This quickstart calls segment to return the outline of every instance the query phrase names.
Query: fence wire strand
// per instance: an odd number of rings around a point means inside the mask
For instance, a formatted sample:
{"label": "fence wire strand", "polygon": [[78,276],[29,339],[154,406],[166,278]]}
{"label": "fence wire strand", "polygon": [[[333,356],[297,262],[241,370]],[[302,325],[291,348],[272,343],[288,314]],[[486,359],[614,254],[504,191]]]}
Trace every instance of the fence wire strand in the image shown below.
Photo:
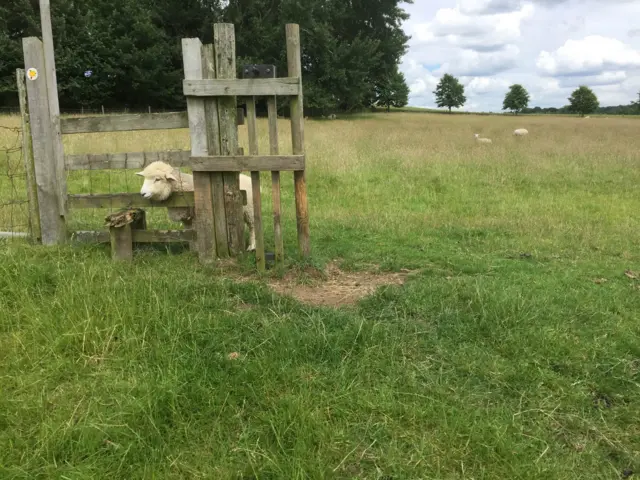
{"label": "fence wire strand", "polygon": [[25,169],[22,148],[22,128],[0,125],[0,239],[30,237],[32,233],[29,215],[29,205],[27,193],[27,177]]}

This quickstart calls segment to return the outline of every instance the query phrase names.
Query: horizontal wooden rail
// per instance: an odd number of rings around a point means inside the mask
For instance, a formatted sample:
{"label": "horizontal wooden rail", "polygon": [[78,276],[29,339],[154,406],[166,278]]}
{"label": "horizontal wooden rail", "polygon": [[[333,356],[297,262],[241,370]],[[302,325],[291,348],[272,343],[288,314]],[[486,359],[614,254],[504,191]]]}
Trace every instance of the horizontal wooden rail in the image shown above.
{"label": "horizontal wooden rail", "polygon": [[305,169],[305,155],[251,155],[247,156],[191,156],[186,164],[194,171],[205,171],[214,172],[218,171],[227,172],[256,171],[296,171]]}
{"label": "horizontal wooden rail", "polygon": [[173,112],[171,113],[133,114],[117,115],[95,116],[72,118],[60,118],[62,134],[68,134],[124,131],[167,129],[176,129],[189,128],[187,114],[186,112]]}
{"label": "horizontal wooden rail", "polygon": [[[189,242],[195,240],[196,236],[195,230],[140,230],[132,230],[133,243],[160,243],[183,242]],[[80,243],[110,243],[110,232],[107,230],[100,230],[96,231],[76,231],[71,233],[71,240]]]}
{"label": "horizontal wooden rail", "polygon": [[[68,199],[67,203],[69,208],[74,209],[107,208],[120,208],[183,207],[194,207],[194,192],[181,192],[173,195],[163,202],[152,201],[143,197],[138,193],[95,194],[80,194],[68,195]],[[247,195],[245,190],[240,190],[243,200],[243,205],[247,204]]]}
{"label": "horizontal wooden rail", "polygon": [[65,160],[66,170],[93,170],[116,169],[141,169],[155,161],[162,161],[170,164],[175,167],[179,167],[190,159],[190,150],[183,151],[136,152],[129,152],[105,154],[85,154],[65,155]]}
{"label": "horizontal wooden rail", "polygon": [[275,95],[288,96],[297,96],[300,92],[299,78],[293,78],[285,77],[283,78],[241,79],[212,79],[190,80],[183,80],[183,93],[187,96],[271,96]]}

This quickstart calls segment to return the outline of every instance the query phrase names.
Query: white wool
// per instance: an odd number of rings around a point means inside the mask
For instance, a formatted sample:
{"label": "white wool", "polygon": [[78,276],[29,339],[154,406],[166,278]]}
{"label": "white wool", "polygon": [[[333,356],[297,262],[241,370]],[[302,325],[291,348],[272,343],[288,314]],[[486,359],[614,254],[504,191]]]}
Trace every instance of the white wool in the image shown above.
{"label": "white wool", "polygon": [[477,142],[482,143],[492,143],[491,139],[482,137],[480,137],[478,133],[475,133],[474,136]]}
{"label": "white wool", "polygon": [[[193,175],[182,172],[168,164],[160,161],[156,161],[150,164],[141,171],[135,174],[144,177],[144,181],[140,191],[142,196],[154,201],[165,201],[175,192],[190,192],[194,191]],[[251,177],[244,174],[239,175],[240,190],[246,191],[247,205],[243,205],[243,214],[245,222],[249,228],[250,240],[247,251],[255,250],[255,235]],[[170,220],[182,222],[186,228],[190,228],[195,215],[195,209],[191,207],[167,207]]]}
{"label": "white wool", "polygon": [[520,136],[526,135],[529,133],[527,129],[521,128],[514,130],[513,135]]}

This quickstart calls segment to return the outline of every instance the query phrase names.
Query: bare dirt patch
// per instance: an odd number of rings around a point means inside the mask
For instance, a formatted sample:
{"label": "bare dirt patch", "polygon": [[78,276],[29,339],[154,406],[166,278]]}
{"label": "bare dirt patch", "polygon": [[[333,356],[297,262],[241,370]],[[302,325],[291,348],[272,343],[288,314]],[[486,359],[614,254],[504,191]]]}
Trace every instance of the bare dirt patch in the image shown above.
{"label": "bare dirt patch", "polygon": [[333,262],[326,266],[324,273],[309,267],[302,272],[289,272],[281,279],[270,279],[268,285],[279,294],[291,296],[301,302],[318,306],[324,306],[339,307],[353,305],[366,296],[371,294],[379,287],[385,285],[403,285],[407,278],[412,273],[409,269],[391,273],[359,272],[344,272]]}

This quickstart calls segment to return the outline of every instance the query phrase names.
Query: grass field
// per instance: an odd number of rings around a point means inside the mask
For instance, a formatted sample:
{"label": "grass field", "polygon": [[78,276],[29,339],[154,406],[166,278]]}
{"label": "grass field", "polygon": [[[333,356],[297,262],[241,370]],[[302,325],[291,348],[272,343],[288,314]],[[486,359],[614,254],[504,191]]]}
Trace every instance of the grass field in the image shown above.
{"label": "grass field", "polygon": [[[640,124],[636,119],[449,115],[394,113],[305,123],[313,264],[320,268],[335,260],[344,272],[414,270],[404,285],[383,286],[358,303],[337,308],[320,307],[274,293],[263,278],[248,276],[249,261],[231,275],[199,264],[191,253],[141,250],[132,265],[114,264],[106,247],[42,248],[15,242],[0,243],[0,479],[120,479],[149,478],[282,479],[616,479],[640,473],[640,199]],[[187,131],[71,136],[64,141],[68,153],[189,148]],[[69,178],[69,193],[138,191],[140,182],[131,172],[75,173]],[[291,174],[284,174],[285,245],[289,269],[307,282],[309,269],[297,259]],[[104,212],[74,214],[73,228],[100,228]],[[281,120],[281,153],[290,152],[288,124]],[[166,224],[166,211],[153,212],[150,229]],[[509,133],[517,127],[529,128],[530,137],[514,138]],[[491,146],[473,143],[474,132],[493,139]],[[271,226],[269,198],[264,203],[265,224]],[[0,151],[9,140],[0,128]],[[0,125],[15,125],[18,119],[6,117]],[[246,127],[240,127],[246,151]],[[267,248],[274,243],[268,229]]]}

